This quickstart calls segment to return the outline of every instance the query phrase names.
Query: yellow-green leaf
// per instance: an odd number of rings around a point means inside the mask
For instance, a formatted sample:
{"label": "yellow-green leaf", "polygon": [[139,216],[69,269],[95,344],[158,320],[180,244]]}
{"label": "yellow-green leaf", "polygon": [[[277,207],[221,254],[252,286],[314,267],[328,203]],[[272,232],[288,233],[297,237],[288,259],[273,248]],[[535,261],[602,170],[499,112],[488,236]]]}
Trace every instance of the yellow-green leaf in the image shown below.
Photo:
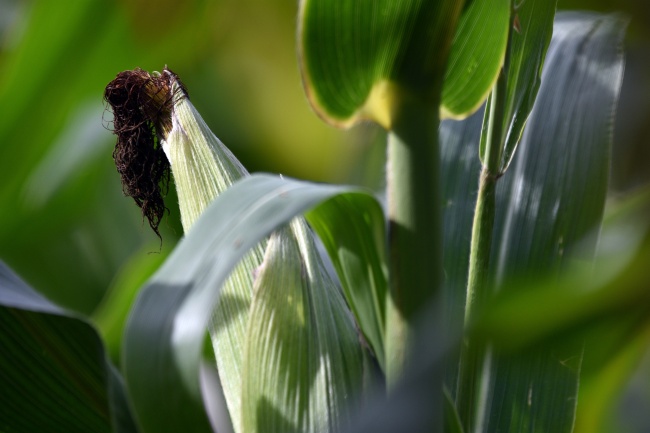
{"label": "yellow-green leaf", "polygon": [[360,120],[370,119],[390,130],[394,113],[405,100],[415,100],[423,105],[437,107],[452,39],[464,0],[425,1],[421,0],[379,0],[367,1],[325,0],[303,0],[300,4],[299,29],[299,53],[304,85],[312,106],[321,117],[334,125],[349,126]]}
{"label": "yellow-green leaf", "polygon": [[290,431],[312,432],[336,431],[350,422],[351,409],[362,388],[363,376],[363,356],[359,336],[340,289],[327,273],[312,239],[313,234],[303,219],[294,219],[289,225],[277,231],[270,239],[262,268],[257,279],[247,334],[243,369],[242,418],[243,433],[282,433]]}
{"label": "yellow-green leaf", "polygon": [[510,20],[510,0],[473,0],[467,7],[460,19],[453,42],[444,82],[441,109],[441,118],[459,118],[470,114],[480,107],[488,95],[497,77],[503,62],[507,43]]}

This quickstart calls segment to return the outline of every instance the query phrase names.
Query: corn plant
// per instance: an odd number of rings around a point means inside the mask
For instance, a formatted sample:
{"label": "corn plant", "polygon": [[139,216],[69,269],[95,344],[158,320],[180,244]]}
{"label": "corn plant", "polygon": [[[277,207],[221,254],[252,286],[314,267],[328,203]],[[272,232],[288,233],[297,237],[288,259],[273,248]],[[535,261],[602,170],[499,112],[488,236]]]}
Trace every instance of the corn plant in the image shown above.
{"label": "corn plant", "polygon": [[[119,369],[108,359],[101,338],[88,318],[61,308],[28,286],[4,264],[0,268],[0,431],[233,432],[601,432],[597,412],[615,393],[599,377],[622,361],[637,360],[648,329],[644,266],[650,253],[646,222],[637,220],[650,203],[647,191],[620,205],[603,223],[614,117],[623,71],[621,43],[626,21],[617,15],[558,13],[553,0],[500,1],[476,0],[358,2],[302,0],[298,18],[298,60],[307,97],[318,117],[339,128],[372,121],[387,130],[386,196],[353,186],[318,184],[248,171],[213,133],[190,100],[192,92],[169,67],[152,73],[139,69],[120,72],[107,86],[104,96],[111,109],[117,142],[113,155],[125,195],[132,197],[156,235],[170,203],[163,200],[171,184],[175,188],[185,237],[140,290],[126,321]],[[608,240],[631,224],[641,233],[625,254]]]}

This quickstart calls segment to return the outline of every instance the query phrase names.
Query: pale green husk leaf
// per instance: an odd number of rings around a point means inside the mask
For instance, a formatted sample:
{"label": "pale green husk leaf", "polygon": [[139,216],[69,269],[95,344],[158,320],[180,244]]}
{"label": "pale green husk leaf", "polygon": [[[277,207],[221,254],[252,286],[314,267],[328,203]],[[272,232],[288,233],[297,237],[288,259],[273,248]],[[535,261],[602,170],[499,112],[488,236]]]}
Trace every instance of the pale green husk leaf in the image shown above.
{"label": "pale green husk leaf", "polygon": [[[237,180],[249,174],[237,159],[211,131],[186,95],[178,89],[177,83],[173,83],[172,90],[175,96],[172,117],[172,130],[162,144],[171,165],[178,196],[182,223],[186,233],[211,202]],[[266,242],[264,241],[251,250],[234,269],[222,288],[222,294],[210,324],[210,333],[221,382],[235,432],[241,432],[240,419],[243,352],[255,271],[262,262]]]}
{"label": "pale green husk leaf", "polygon": [[363,374],[363,357],[358,334],[339,288],[327,273],[313,242],[312,233],[303,218],[297,218],[284,228],[277,231],[270,239],[263,266],[255,285],[255,292],[248,330],[244,364],[243,415],[243,432],[274,432],[283,433],[289,431],[312,432],[335,431],[348,423],[354,398],[362,388]]}

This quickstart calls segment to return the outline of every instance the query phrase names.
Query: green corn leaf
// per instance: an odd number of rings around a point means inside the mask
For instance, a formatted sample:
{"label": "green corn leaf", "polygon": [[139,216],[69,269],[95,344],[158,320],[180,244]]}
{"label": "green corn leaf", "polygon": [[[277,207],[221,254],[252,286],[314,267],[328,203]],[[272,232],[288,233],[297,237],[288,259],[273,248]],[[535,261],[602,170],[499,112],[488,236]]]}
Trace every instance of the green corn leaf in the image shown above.
{"label": "green corn leaf", "polygon": [[[648,308],[639,301],[647,295],[643,289],[644,273],[641,265],[647,255],[650,224],[647,216],[650,212],[650,189],[646,188],[626,198],[622,203],[610,204],[609,215],[604,221],[593,266],[585,266],[579,262],[573,263],[567,274],[558,280],[552,276],[540,276],[539,281],[529,284],[530,289],[523,291],[508,289],[496,297],[491,307],[487,309],[482,320],[482,329],[476,331],[502,336],[510,321],[516,315],[519,326],[507,332],[509,338],[498,343],[510,349],[516,349],[567,334],[573,330],[583,331],[584,327],[577,325],[611,313],[632,312],[634,303],[642,309]],[[524,312],[524,304],[539,306],[533,310]],[[552,311],[554,320],[547,320]],[[611,357],[614,352],[607,351]]]}
{"label": "green corn leaf", "polygon": [[448,390],[445,387],[443,391],[444,397],[444,411],[445,423],[444,425],[445,433],[464,433],[463,427],[455,404]]}
{"label": "green corn leaf", "polygon": [[[609,172],[612,119],[618,97],[623,67],[620,45],[625,25],[618,17],[590,15],[566,14],[559,17],[554,30],[555,40],[547,56],[547,65],[553,65],[545,73],[537,102],[528,126],[510,177],[506,177],[500,193],[509,197],[500,208],[503,225],[494,232],[501,248],[493,250],[497,279],[547,269],[552,275],[574,260],[591,260],[596,243],[596,234],[602,218]],[[507,413],[503,407],[493,407],[489,419],[500,419],[490,424],[489,429],[499,429],[536,419],[537,428],[552,432],[570,431],[574,422],[578,377],[583,346],[578,342],[567,346],[559,345],[540,349],[514,359],[497,357],[492,367],[494,396],[498,399],[501,392],[505,392],[516,409]],[[510,389],[503,384],[514,372],[520,381]],[[557,380],[553,388],[548,387],[548,379]],[[593,71],[596,65],[600,73],[594,76]],[[545,185],[540,192],[538,185]]]}
{"label": "green corn leaf", "polygon": [[[354,196],[346,196],[334,201],[329,201],[322,204],[314,211],[307,213],[307,219],[319,236],[326,248],[339,276],[347,300],[367,341],[373,350],[382,369],[385,365],[385,357],[384,340],[386,323],[387,269],[385,253],[386,249],[384,213],[378,203],[372,197]],[[359,218],[350,219],[347,215],[358,215]]]}
{"label": "green corn leaf", "polygon": [[266,175],[254,175],[238,182],[216,199],[207,209],[161,268],[142,291],[127,324],[123,362],[127,384],[137,416],[143,431],[160,432],[192,431],[201,432],[210,431],[200,392],[199,373],[203,343],[209,320],[220,295],[221,286],[232,269],[251,247],[297,215],[327,199],[338,200],[338,195],[366,195],[348,187],[320,185],[288,180]]}
{"label": "green corn leaf", "polygon": [[0,370],[0,431],[13,432],[61,431],[72,432],[137,432],[129,410],[121,378],[108,361],[99,335],[87,321],[58,307],[36,292],[17,277],[4,263],[0,263]]}
{"label": "green corn leaf", "polygon": [[[567,12],[559,15],[554,28],[554,40],[547,56],[547,69],[544,74],[538,100],[522,140],[527,145],[513,167],[513,173],[504,177],[498,192],[505,200],[498,207],[502,214],[496,216],[504,222],[496,228],[495,237],[502,240],[494,250],[495,270],[504,275],[525,271],[534,264],[545,263],[553,266],[572,257],[572,245],[581,241],[601,224],[609,175],[613,122],[623,74],[623,61],[621,45],[626,23],[619,16]],[[596,237],[591,237],[592,244],[583,246],[587,258],[593,255]],[[521,237],[525,230],[531,230],[531,236]],[[550,261],[543,260],[545,256],[555,257]],[[529,215],[521,214],[524,208]]]}
{"label": "green corn leaf", "polygon": [[[619,47],[625,25],[618,16],[558,14],[554,39],[549,49],[539,94],[511,170],[501,179],[497,192],[497,211],[491,264],[498,281],[539,272],[556,275],[563,266],[575,260],[591,260],[593,252],[598,227],[602,218],[609,168],[612,120],[622,76],[622,59]],[[490,385],[485,403],[484,431],[530,431],[555,432],[570,431],[574,418],[581,345],[528,352],[525,356],[495,356],[489,369]],[[445,259],[449,308],[451,312],[462,311],[467,267],[464,258],[469,245],[473,204],[468,191],[475,191],[480,162],[472,157],[471,146],[475,146],[480,133],[480,113],[464,122],[447,122],[441,127],[445,210],[445,241],[450,253]],[[452,395],[455,384],[452,373],[447,379]],[[454,318],[447,318],[454,328],[461,326]],[[519,326],[510,320],[510,327]],[[527,307],[534,312],[534,304]]]}
{"label": "green corn leaf", "polygon": [[427,1],[415,0],[388,0],[355,2],[343,1],[303,0],[300,4],[299,27],[299,54],[304,84],[311,103],[318,114],[330,123],[341,126],[349,126],[360,120],[370,119],[390,130],[394,113],[405,100],[414,100],[423,105],[437,107],[451,42],[463,4],[462,0]]}
{"label": "green corn leaf", "polygon": [[[553,31],[553,22],[556,8],[557,0],[526,0],[519,2],[512,0],[515,8],[513,12],[510,45],[507,51],[505,63],[506,85],[506,98],[503,118],[504,144],[499,172],[504,172],[509,166],[521,137],[524,127],[535,102],[541,81],[542,68],[544,64],[546,53]],[[482,136],[480,148],[481,159],[484,163],[485,141]]]}
{"label": "green corn leaf", "polygon": [[441,108],[441,118],[459,118],[476,111],[485,100],[495,82],[503,62],[506,48],[510,23],[510,0],[473,0],[469,4],[459,20],[458,27],[453,41],[444,83]]}
{"label": "green corn leaf", "polygon": [[[279,395],[281,388],[262,379],[276,377],[261,375],[257,369],[267,354],[258,350],[265,346],[258,341],[261,334],[249,330],[256,326],[265,311],[272,311],[280,331],[286,322],[291,323],[291,317],[278,316],[279,312],[287,312],[282,308],[278,309],[274,300],[283,299],[277,292],[293,290],[295,299],[302,299],[301,285],[278,288],[275,284],[257,283],[256,296],[258,300],[253,306],[253,322],[249,324],[254,275],[261,264],[265,245],[263,241],[237,266],[223,286],[221,298],[210,325],[210,331],[222,385],[235,431],[253,431],[258,424],[256,408],[242,417],[242,402],[255,408],[260,395],[271,391]],[[170,93],[175,97],[171,112],[171,124],[162,144],[171,165],[178,193],[183,226],[188,233],[194,222],[213,199],[221,193],[237,179],[248,174],[239,162],[211,132],[176,81],[172,80]],[[305,414],[320,420],[315,426],[322,426],[325,421],[337,424],[340,416],[334,413],[331,420],[322,413],[327,407],[311,403],[311,394],[305,394],[301,403],[288,409],[272,406],[276,410],[296,414],[288,417],[300,426]],[[313,275],[305,282],[303,291],[312,292],[318,297],[323,290],[331,292],[331,282]],[[273,265],[264,264],[263,280],[273,281],[279,271],[291,272],[291,268],[278,262]],[[384,227],[381,210],[374,201],[368,199],[366,204],[374,205],[375,226],[371,230]],[[294,251],[295,260],[304,260],[313,267],[314,258],[304,249]],[[310,303],[296,301],[307,316],[318,316]],[[383,310],[370,312],[374,315],[366,318],[369,325],[376,325],[383,317]],[[323,341],[323,350],[333,346],[329,340],[314,336],[313,341]],[[337,324],[317,319],[321,327],[326,330]],[[303,353],[305,346],[288,344],[287,348]],[[375,299],[375,306],[383,307],[384,292],[380,292],[379,299]],[[285,340],[279,338],[280,352],[287,353]],[[379,344],[383,343],[383,327],[374,340]],[[250,348],[256,356],[244,355],[244,345]],[[335,313],[343,304],[334,303],[330,307]],[[253,397],[242,397],[242,385]],[[275,424],[267,419],[263,424],[270,428]],[[372,276],[382,280],[385,288],[385,275]],[[324,308],[329,304],[322,301],[315,304]],[[362,377],[349,372],[346,377],[357,378]],[[303,329],[307,334],[313,330],[308,326]],[[295,277],[300,279],[301,273],[298,267]],[[328,229],[328,223],[322,219],[324,229]],[[241,426],[242,420],[248,422],[247,426]],[[245,374],[245,370],[252,370],[253,374]],[[319,317],[330,318],[331,313]],[[351,393],[344,385],[345,394]],[[295,356],[298,361],[305,356]],[[268,326],[264,320],[260,326]],[[337,390],[337,386],[331,386],[331,390]],[[317,353],[317,359],[323,354]],[[362,230],[366,227],[357,225]]]}
{"label": "green corn leaf", "polygon": [[364,375],[363,358],[359,337],[341,292],[326,271],[313,241],[313,235],[303,219],[298,218],[271,236],[260,273],[255,282],[255,291],[247,332],[243,371],[243,389],[242,432],[312,432],[337,431],[349,423],[355,400],[360,397]]}
{"label": "green corn leaf", "polygon": [[[521,351],[533,346],[549,347],[560,342],[567,344],[584,344],[584,358],[581,370],[580,387],[575,432],[603,432],[621,430],[607,422],[621,389],[629,380],[647,349],[650,338],[650,328],[647,285],[647,265],[650,255],[649,219],[650,209],[650,190],[646,189],[613,206],[614,214],[605,220],[594,267],[572,266],[559,281],[542,276],[525,291],[510,290],[495,299],[478,326],[476,331],[494,336],[499,345],[511,351]],[[530,304],[537,307],[533,310],[529,309]]]}

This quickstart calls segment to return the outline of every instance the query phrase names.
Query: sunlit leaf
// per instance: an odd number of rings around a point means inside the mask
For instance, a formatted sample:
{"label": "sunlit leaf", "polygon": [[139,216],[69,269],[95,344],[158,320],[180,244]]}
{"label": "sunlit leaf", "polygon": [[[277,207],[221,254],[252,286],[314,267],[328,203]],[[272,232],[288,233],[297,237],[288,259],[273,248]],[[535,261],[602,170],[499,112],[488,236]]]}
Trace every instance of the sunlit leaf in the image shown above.
{"label": "sunlit leaf", "polygon": [[445,77],[442,97],[441,118],[455,118],[470,114],[480,107],[491,90],[503,63],[507,43],[510,20],[510,0],[472,0],[460,18],[453,42]]}
{"label": "sunlit leaf", "polygon": [[[171,131],[160,130],[162,147],[170,164],[178,197],[182,225],[186,233],[191,230],[195,222],[213,200],[231,186],[237,180],[249,174],[240,162],[209,128],[188,97],[184,87],[170,71],[162,71],[169,80],[169,93],[175,98],[170,111]],[[254,276],[263,259],[266,242],[262,240],[244,256],[223,284],[220,297],[211,319],[209,329],[221,385],[235,432],[241,432],[242,376],[247,329],[253,291]]]}
{"label": "sunlit leaf", "polygon": [[[364,196],[345,196],[335,201],[327,201],[308,213],[308,220],[323,242],[337,271],[348,303],[354,313],[360,328],[375,354],[380,365],[384,368],[385,362],[384,340],[385,336],[385,301],[387,293],[385,226],[383,211],[379,205],[373,198]],[[358,217],[349,218],[350,214]]]}
{"label": "sunlit leaf", "polygon": [[364,375],[362,350],[357,331],[339,288],[326,271],[314,243],[311,232],[304,219],[295,219],[287,226],[279,230],[270,238],[260,273],[255,282],[255,293],[251,309],[244,356],[242,432],[311,432],[336,431],[349,423],[356,398],[360,397]]}
{"label": "sunlit leaf", "polygon": [[[553,275],[573,260],[589,260],[593,257],[598,227],[602,219],[608,179],[611,141],[611,119],[617,103],[623,67],[620,45],[624,28],[623,22],[615,16],[569,14],[559,16],[554,30],[555,38],[548,52],[540,91],[509,175],[505,176],[498,192],[503,199],[498,206],[497,217],[500,222],[495,229],[494,268],[497,279],[502,281],[512,276],[546,271]],[[582,345],[576,343],[572,348],[561,347],[530,352],[518,359],[496,358],[492,366],[492,398],[503,405],[492,405],[489,413],[488,432],[534,421],[537,429],[552,432],[570,431],[574,421]],[[517,375],[518,381],[509,387],[508,378]],[[549,380],[555,380],[554,386],[549,387]]]}
{"label": "sunlit leaf", "polygon": [[[648,239],[650,224],[647,216],[650,212],[650,190],[646,189],[628,198],[622,203],[613,205],[609,216],[603,225],[593,266],[580,261],[570,263],[565,275],[558,279],[555,275],[541,275],[534,281],[529,282],[527,291],[510,287],[496,297],[491,307],[484,312],[481,329],[475,331],[508,338],[498,337],[500,345],[512,350],[555,338],[562,334],[577,333],[587,331],[583,324],[625,312],[635,321],[632,305],[638,304],[641,309],[647,308],[640,300],[648,296],[643,288],[644,274],[642,265],[648,254]],[[616,351],[604,350],[605,356],[615,356]],[[606,332],[595,333],[602,337],[601,346],[605,341]],[[523,305],[535,305],[536,309],[525,309]],[[507,286],[522,284],[519,280],[515,280]],[[519,324],[515,329],[509,324],[514,320]],[[548,320],[549,315],[555,320]]]}
{"label": "sunlit leaf", "polygon": [[204,339],[210,317],[219,298],[221,285],[235,265],[250,248],[293,217],[327,199],[337,200],[339,194],[361,194],[348,187],[309,184],[266,175],[254,175],[239,182],[219,196],[206,210],[162,267],[149,282],[140,295],[127,325],[124,355],[125,376],[138,419],[144,431],[158,432],[173,431],[210,431],[203,407],[198,376]]}
{"label": "sunlit leaf", "polygon": [[306,91],[312,105],[321,117],[335,125],[348,126],[359,120],[370,119],[390,129],[393,114],[406,99],[418,99],[423,105],[439,104],[441,86],[451,42],[463,4],[463,0],[449,0],[430,2],[414,0],[360,2],[311,0],[305,0],[300,2],[299,31],[299,48],[301,67]]}

